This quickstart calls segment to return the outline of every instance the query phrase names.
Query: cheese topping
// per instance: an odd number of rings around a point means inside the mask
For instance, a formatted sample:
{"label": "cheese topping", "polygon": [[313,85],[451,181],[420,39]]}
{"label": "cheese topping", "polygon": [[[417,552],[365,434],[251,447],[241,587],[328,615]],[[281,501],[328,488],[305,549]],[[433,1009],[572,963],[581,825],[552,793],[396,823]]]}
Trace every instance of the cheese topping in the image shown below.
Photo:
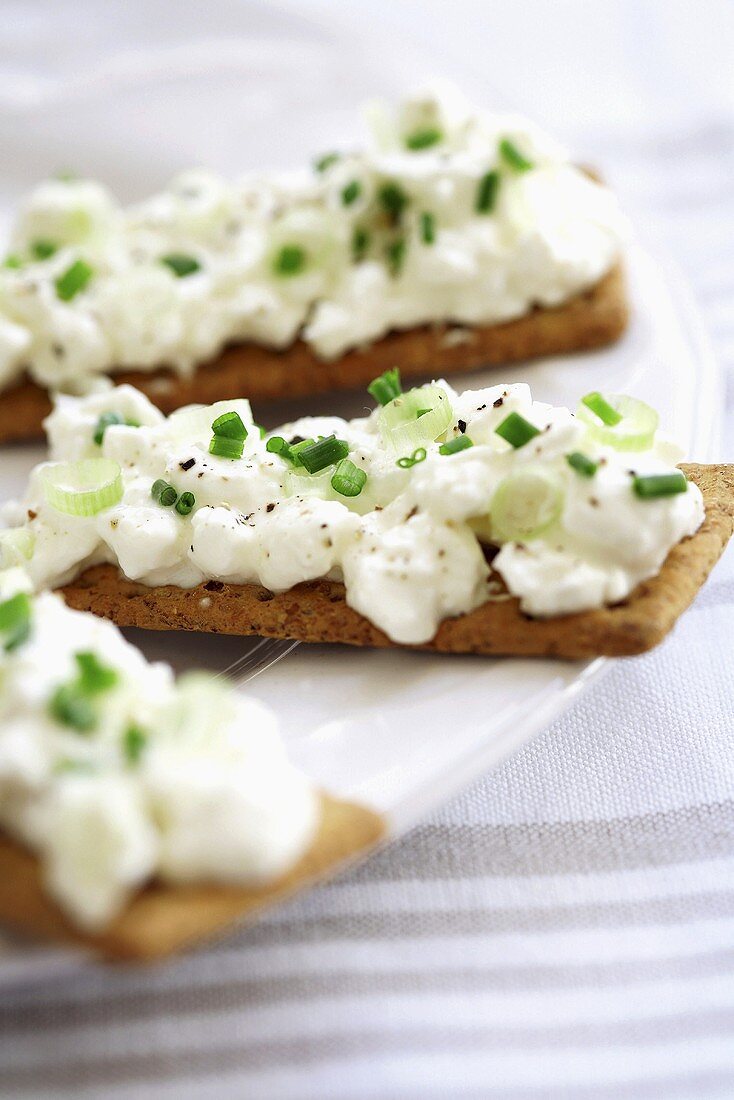
{"label": "cheese topping", "polygon": [[[312,840],[318,819],[318,801],[308,782],[287,760],[273,713],[259,702],[202,673],[174,680],[170,666],[149,663],[109,622],[68,609],[60,598],[50,593],[18,599],[31,586],[20,568],[0,575],[0,825],[38,854],[48,890],[73,922],[90,931],[102,930],[124,907],[131,895],[153,877],[172,884],[196,881],[257,885],[281,875],[299,858]],[[21,637],[3,629],[9,616],[27,618]]]}
{"label": "cheese topping", "polygon": [[627,227],[610,192],[572,165],[563,150],[522,118],[477,112],[452,90],[425,89],[409,97],[394,110],[372,108],[372,137],[363,151],[324,158],[318,170],[251,176],[232,183],[199,169],[177,177],[166,190],[137,206],[122,208],[102,186],[89,180],[51,180],[38,187],[21,210],[0,275],[0,386],[8,386],[25,373],[45,387],[79,393],[93,376],[125,367],[152,371],[163,364],[187,373],[231,343],[248,341],[283,349],[300,336],[325,360],[381,337],[391,330],[445,321],[462,326],[486,325],[522,316],[535,305],[555,306],[595,284],[616,261]]}
{"label": "cheese topping", "polygon": [[[254,424],[246,400],[181,410],[166,418],[131,387],[109,388],[83,398],[60,397],[47,423],[52,461],[34,469],[25,500],[7,510],[29,544],[27,568],[37,587],[61,585],[95,562],[115,562],[127,577],[149,584],[190,587],[207,580],[260,584],[276,592],[321,577],[345,580],[347,602],[399,643],[418,644],[431,640],[443,618],[470,611],[491,598],[489,559],[526,613],[551,617],[623,600],[641,580],[657,574],[671,547],[697,529],[704,515],[700,491],[674,469],[681,453],[656,430],[657,415],[641,402],[590,395],[577,414],[534,401],[526,384],[499,386],[456,394],[445,381],[389,398],[400,386],[392,372],[380,395],[385,404],[364,418],[306,417],[265,438]],[[95,489],[78,489],[91,470],[101,470]]]}

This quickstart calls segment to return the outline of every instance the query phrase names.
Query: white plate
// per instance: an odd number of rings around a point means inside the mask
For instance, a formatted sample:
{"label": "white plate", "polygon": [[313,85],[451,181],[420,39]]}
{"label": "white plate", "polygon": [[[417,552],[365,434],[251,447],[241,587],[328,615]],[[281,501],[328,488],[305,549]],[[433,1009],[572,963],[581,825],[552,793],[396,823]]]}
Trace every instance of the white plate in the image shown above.
{"label": "white plate", "polygon": [[[355,53],[338,36],[312,25],[280,25],[285,17],[243,4],[264,19],[265,26],[254,53],[251,38],[228,38],[223,57],[219,39],[190,48],[160,49],[146,56],[121,54],[71,77],[30,76],[18,86],[2,78],[4,59],[0,48],[0,134],[14,172],[0,180],[0,196],[7,203],[37,176],[66,162],[108,179],[124,197],[134,197],[163,182],[170,170],[204,158],[223,170],[234,170],[248,161],[283,160],[286,147],[301,155],[339,143],[357,100],[371,87],[392,92],[390,82],[364,58],[354,66]],[[394,836],[543,730],[608,664],[601,661],[583,663],[482,659],[302,646],[247,687],[276,708],[293,758],[319,783],[338,794],[363,800],[386,814]],[[464,384],[477,387],[491,382],[528,380],[540,400],[574,405],[579,395],[593,388],[632,393],[655,405],[666,428],[681,440],[690,456],[704,460],[716,454],[721,398],[719,375],[697,314],[677,273],[635,247],[628,258],[634,315],[629,334],[614,348],[581,357],[560,357],[538,364],[468,376]],[[207,666],[220,671],[243,654],[248,644],[240,639],[129,632],[151,657],[165,657],[180,668]],[[30,981],[79,964],[77,954],[23,947],[9,939],[0,943],[0,982]],[[28,446],[4,452],[0,470],[0,500],[16,495],[43,450]],[[298,405],[354,415],[364,406],[363,396],[342,395]],[[195,119],[202,95],[218,121],[207,129],[181,127],[179,118]],[[272,424],[296,411],[284,405],[266,410],[265,421]],[[323,106],[332,87],[340,87],[339,110]],[[300,75],[286,80],[290,66]]]}

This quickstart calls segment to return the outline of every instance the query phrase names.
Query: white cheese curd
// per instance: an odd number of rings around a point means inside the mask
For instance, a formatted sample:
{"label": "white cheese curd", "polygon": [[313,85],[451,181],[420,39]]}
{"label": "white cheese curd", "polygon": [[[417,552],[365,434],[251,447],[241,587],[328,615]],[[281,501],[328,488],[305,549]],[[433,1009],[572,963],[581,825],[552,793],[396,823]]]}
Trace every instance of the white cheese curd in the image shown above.
{"label": "white cheese curd", "polygon": [[[25,498],[6,510],[7,519],[18,528],[7,547],[8,565],[25,551],[27,571],[37,587],[58,586],[98,561],[116,563],[127,577],[152,585],[191,587],[208,580],[260,584],[275,592],[321,577],[345,582],[346,601],[394,640],[408,645],[429,642],[445,618],[471,611],[489,598],[490,562],[527,614],[552,617],[625,599],[640,581],[657,574],[672,546],[698,529],[704,515],[701,492],[674,469],[680,454],[656,428],[656,414],[642,403],[615,397],[627,411],[618,429],[609,429],[583,404],[579,415],[534,400],[527,384],[499,385],[458,394],[442,381],[404,393],[367,416],[348,421],[335,417],[305,417],[263,437],[245,400],[180,410],[167,419],[131,387],[107,388],[86,397],[60,397],[47,423],[53,460],[34,469]],[[48,484],[70,462],[102,458],[119,474],[118,497],[90,515],[70,515]],[[223,442],[213,432],[219,417],[239,410],[241,431],[247,431],[240,458],[213,454]],[[338,448],[319,469],[308,448],[325,446]],[[667,478],[668,495],[649,494],[651,476]],[[111,423],[100,437],[100,426],[111,416],[140,424]],[[342,482],[338,462],[343,453],[350,481]],[[524,437],[505,438],[509,426],[524,432]]]}
{"label": "white cheese curd", "polygon": [[[57,595],[45,593],[29,598],[29,636],[8,649],[8,634],[0,632],[0,826],[38,853],[49,891],[76,925],[95,932],[119,914],[134,891],[153,878],[169,882],[209,881],[236,884],[259,884],[283,874],[311,843],[317,823],[319,802],[307,780],[287,760],[272,711],[204,673],[175,680],[169,666],[149,663],[109,622],[68,609]],[[21,568],[0,572],[0,605],[32,587]],[[82,684],[78,654],[93,662],[92,683]]]}
{"label": "white cheese curd", "polygon": [[395,107],[371,109],[372,133],[362,150],[328,158],[318,170],[248,176],[230,183],[202,170],[182,173],[165,190],[137,206],[122,208],[102,186],[87,180],[54,180],[40,185],[23,206],[10,240],[10,254],[0,273],[0,387],[26,374],[48,388],[79,392],[97,375],[123,368],[151,370],[163,365],[188,373],[232,342],[250,341],[282,349],[301,336],[322,359],[331,359],[395,330],[430,323],[486,325],[521,316],[535,305],[555,306],[595,284],[616,262],[628,228],[611,193],[572,164],[567,153],[531,124],[517,117],[477,111],[450,88],[436,86],[417,91]]}

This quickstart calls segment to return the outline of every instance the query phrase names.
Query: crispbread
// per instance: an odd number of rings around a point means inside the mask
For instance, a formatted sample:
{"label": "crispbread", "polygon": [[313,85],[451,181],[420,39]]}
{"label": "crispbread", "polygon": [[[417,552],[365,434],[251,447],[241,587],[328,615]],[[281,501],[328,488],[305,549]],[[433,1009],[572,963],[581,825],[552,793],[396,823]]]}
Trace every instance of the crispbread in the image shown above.
{"label": "crispbread", "polygon": [[288,874],[273,884],[256,889],[205,885],[169,886],[155,883],[140,892],[106,932],[96,936],[84,934],[69,924],[44,890],[38,861],[21,846],[0,836],[0,920],[25,933],[82,945],[109,959],[152,960],[162,958],[197,942],[211,938],[236,922],[253,922],[261,912],[315,882],[327,878],[345,864],[374,847],[387,832],[381,816],[364,807],[322,796],[322,817],[318,833],[309,851]]}
{"label": "crispbread", "polygon": [[[365,386],[381,372],[398,364],[405,379],[434,377],[550,355],[589,350],[614,342],[625,330],[629,316],[622,267],[618,264],[592,288],[557,308],[538,308],[514,321],[473,329],[444,324],[394,332],[367,347],[349,352],[332,362],[321,361],[302,339],[281,352],[252,344],[232,345],[213,361],[200,366],[190,378],[184,378],[167,369],[148,372],[126,370],[113,374],[114,382],[132,384],[148,396],[165,414],[190,403],[206,404],[245,396],[252,400],[294,398]],[[43,420],[52,408],[47,391],[28,379],[0,394],[0,443],[41,436]]]}
{"label": "crispbread", "polygon": [[[694,535],[673,547],[658,575],[640,584],[627,599],[611,607],[545,620],[532,619],[521,612],[516,598],[489,602],[467,614],[444,621],[431,642],[414,648],[449,653],[470,653],[488,655],[556,657],[568,659],[635,655],[658,645],[690,603],[721,554],[734,528],[734,465],[690,465],[680,467],[702,490],[706,509],[705,521]],[[62,590],[69,606],[113,619],[118,625],[158,629],[192,630],[239,635],[263,635],[311,642],[342,643],[359,646],[390,647],[396,645],[381,631],[346,604],[344,585],[324,580],[300,584],[277,595],[257,585],[234,585],[211,581],[188,590],[169,586],[153,588],[125,579],[111,564],[93,567]]]}

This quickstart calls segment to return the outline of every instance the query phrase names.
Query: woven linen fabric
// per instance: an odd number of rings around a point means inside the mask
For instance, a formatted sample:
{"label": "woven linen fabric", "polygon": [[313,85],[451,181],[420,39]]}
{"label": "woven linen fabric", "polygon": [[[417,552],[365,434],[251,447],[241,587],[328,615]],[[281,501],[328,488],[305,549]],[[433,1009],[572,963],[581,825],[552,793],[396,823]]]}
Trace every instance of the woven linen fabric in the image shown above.
{"label": "woven linen fabric", "polygon": [[[160,969],[96,970],[4,990],[0,996],[0,1094],[13,1097],[250,1098],[257,1100],[431,1100],[602,1100],[734,1096],[734,681],[733,642],[734,554],[729,552],[671,638],[651,655],[617,664],[560,720],[521,753],[365,865],[273,913],[256,928]],[[647,126],[595,125],[587,118],[577,142],[605,165],[640,227],[658,234],[692,280],[719,357],[727,372],[727,425],[722,457],[734,458],[734,111],[711,96],[680,115],[656,114]],[[619,91],[627,100],[674,87],[677,69],[660,61],[668,6],[639,4],[648,37],[638,43],[631,4],[604,4],[611,34],[636,54],[639,82]],[[651,40],[656,68],[643,79]]]}

